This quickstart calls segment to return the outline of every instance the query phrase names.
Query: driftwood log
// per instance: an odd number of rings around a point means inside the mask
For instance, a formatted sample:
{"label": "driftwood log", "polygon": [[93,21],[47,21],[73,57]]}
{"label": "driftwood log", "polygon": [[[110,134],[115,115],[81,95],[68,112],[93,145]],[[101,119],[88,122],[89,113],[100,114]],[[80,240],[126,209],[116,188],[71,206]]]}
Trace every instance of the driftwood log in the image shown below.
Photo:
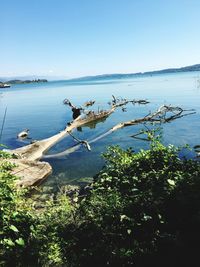
{"label": "driftwood log", "polygon": [[[87,125],[88,123],[95,122],[100,122],[104,119],[108,117],[118,108],[123,107],[130,103],[135,104],[140,104],[145,105],[149,103],[148,101],[144,100],[134,100],[118,99],[113,96],[110,109],[98,111],[99,112],[90,111],[84,114],[84,108],[78,107],[79,110],[83,113],[71,122],[67,123],[67,125],[64,130],[51,137],[44,139],[14,150],[9,151],[16,156],[15,163],[18,166],[12,171],[15,173],[22,179],[16,183],[21,186],[31,186],[37,184],[48,176],[52,171],[50,164],[46,162],[39,162],[40,158],[58,157],[72,153],[77,150],[83,145],[90,151],[91,149],[90,145],[95,142],[120,129],[124,127],[135,125],[148,122],[151,123],[163,123],[170,122],[181,117],[193,114],[195,112],[192,110],[184,110],[179,107],[168,106],[164,105],[154,112],[147,115],[147,116],[129,121],[119,123],[103,134],[90,141],[82,140],[75,137],[72,133],[73,130],[81,126]],[[44,155],[49,149],[66,136],[72,136],[77,142],[77,144],[60,153],[54,155],[50,155],[44,156]],[[77,107],[70,102],[67,98],[64,103],[73,109],[77,109]]]}
{"label": "driftwood log", "polygon": [[[95,113],[93,110],[85,115],[81,115],[77,118],[71,122],[69,122],[64,130],[57,134],[53,136],[46,139],[41,140],[17,149],[10,151],[14,154],[19,158],[24,158],[30,160],[37,160],[41,159],[44,153],[46,152],[54,145],[69,134],[71,132],[75,129],[81,126],[83,126],[89,123],[97,121],[100,121],[105,118],[111,115],[116,109],[117,108],[129,104],[127,103],[137,104],[135,103],[141,104],[145,104],[150,103],[145,100],[124,100],[120,101],[116,102],[118,103],[113,104],[109,110],[103,110],[99,112]],[[76,107],[70,103],[70,106]]]}
{"label": "driftwood log", "polygon": [[[196,113],[193,109],[189,110],[185,110],[179,107],[169,106],[165,105],[161,105],[155,112],[151,113],[150,113],[144,117],[132,120],[126,122],[122,122],[114,126],[109,130],[103,134],[89,141],[87,141],[89,145],[103,138],[116,131],[125,127],[132,126],[145,123],[156,124],[169,123],[175,120],[185,116],[191,115]],[[54,154],[44,156],[44,158],[56,158],[65,156],[70,154],[76,151],[81,148],[81,144],[79,141],[77,144],[69,148],[62,152]]]}
{"label": "driftwood log", "polygon": [[[72,136],[72,131],[77,128],[85,125],[92,122],[99,122],[104,119],[111,115],[116,109],[116,108],[121,107],[129,103],[136,104],[145,104],[149,103],[145,100],[120,100],[112,101],[111,108],[107,110],[102,110],[97,112],[91,111],[88,112],[79,116],[71,122],[67,123],[67,125],[64,130],[55,135],[50,137],[33,143],[14,150],[8,151],[16,157],[15,162],[16,166],[12,172],[17,174],[21,180],[17,182],[18,185],[23,186],[32,186],[37,184],[41,181],[45,179],[52,171],[50,164],[46,162],[38,162],[48,150],[58,142],[67,136]],[[74,114],[74,110],[84,111],[84,108],[74,106],[69,100],[65,99],[63,103],[72,108],[73,116]],[[84,145],[89,151],[91,149],[89,143],[84,140],[77,140],[80,145]],[[42,172],[40,170],[43,163]],[[73,136],[74,139],[78,139],[76,138]]]}

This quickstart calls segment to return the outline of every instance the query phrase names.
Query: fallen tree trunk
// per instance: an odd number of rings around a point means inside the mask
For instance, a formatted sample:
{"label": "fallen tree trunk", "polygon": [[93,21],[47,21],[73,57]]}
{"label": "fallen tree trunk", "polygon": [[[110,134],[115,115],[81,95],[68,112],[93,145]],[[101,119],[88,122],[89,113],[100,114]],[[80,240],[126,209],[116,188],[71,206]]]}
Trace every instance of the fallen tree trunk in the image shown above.
{"label": "fallen tree trunk", "polygon": [[[120,123],[114,126],[111,130],[113,132],[124,127],[130,126],[138,124],[147,122],[154,123],[160,123],[158,124],[170,122],[179,118],[190,115],[195,114],[194,110],[185,110],[179,107],[176,107],[164,105],[160,107],[159,108],[159,109],[153,113],[150,113],[146,116],[145,117]],[[190,112],[188,113],[183,113],[185,112]],[[167,116],[168,114],[168,118]]]}
{"label": "fallen tree trunk", "polygon": [[[194,110],[185,110],[179,107],[176,107],[164,105],[157,108],[159,109],[152,113],[150,113],[144,117],[132,120],[126,122],[122,122],[114,126],[109,130],[103,134],[93,139],[94,140],[87,141],[89,145],[103,138],[116,131],[125,127],[136,125],[143,123],[152,123],[150,124],[156,123],[160,123],[158,124],[164,123],[168,123],[179,118],[190,115],[195,114]],[[71,147],[62,152],[50,155],[46,155],[44,158],[56,158],[65,156],[70,154],[78,150],[81,146],[81,142],[78,143],[78,144]]]}
{"label": "fallen tree trunk", "polygon": [[[15,166],[12,173],[16,175],[20,178],[16,183],[17,186],[23,186],[27,187],[34,186],[39,184],[47,177],[52,173],[52,168],[50,164],[46,162],[40,162],[39,160],[42,158],[43,154],[59,141],[66,136],[73,130],[76,128],[95,120],[99,120],[108,116],[115,110],[111,108],[111,110],[103,112],[94,116],[90,116],[83,119],[79,117],[67,126],[64,130],[57,134],[49,138],[41,140],[29,145],[9,151],[18,158],[14,159],[9,159],[10,162],[15,164]],[[85,142],[86,146],[90,145],[86,142]]]}
{"label": "fallen tree trunk", "polygon": [[88,123],[107,117],[112,113],[114,112],[115,108],[113,108],[107,111],[104,111],[98,114],[90,114],[85,118],[81,118],[81,116],[80,116],[67,126],[64,130],[57,134],[53,136],[46,139],[41,140],[23,147],[10,151],[11,153],[16,155],[18,158],[22,158],[30,160],[36,160],[36,161],[42,158],[43,154],[47,151],[58,142],[66,136],[72,131],[78,127],[82,126]]}
{"label": "fallen tree trunk", "polygon": [[[113,104],[109,110],[103,110],[97,113],[93,111],[91,111],[85,115],[83,116],[85,117],[80,116],[67,125],[65,129],[59,133],[51,137],[36,142],[14,150],[9,151],[14,154],[19,158],[24,158],[30,160],[38,160],[42,158],[43,154],[47,151],[58,142],[69,134],[69,132],[70,132],[79,127],[95,121],[100,121],[105,118],[109,116],[114,112],[116,108],[126,105],[129,103],[136,104],[136,103],[141,104],[145,104],[149,103],[148,101],[144,100],[128,100],[124,99],[126,100],[121,100],[117,101]],[[70,101],[66,100],[64,100],[68,103],[70,103],[69,107],[73,106]]]}
{"label": "fallen tree trunk", "polygon": [[149,103],[145,100],[118,100],[114,98],[110,109],[105,111],[106,110],[96,113],[92,111],[86,114],[84,117],[80,116],[67,125],[65,129],[59,133],[51,137],[41,140],[29,145],[10,151],[13,154],[17,156],[17,159],[10,160],[15,163],[17,167],[14,168],[13,173],[17,174],[21,179],[21,180],[17,182],[17,185],[29,186],[38,184],[43,180],[51,173],[52,169],[49,163],[37,161],[43,157],[45,152],[67,135],[71,135],[74,139],[78,141],[78,144],[73,146],[62,152],[55,155],[49,155],[45,158],[51,157],[67,155],[72,153],[79,149],[83,144],[90,151],[90,144],[91,144],[122,128],[125,127],[135,125],[142,123],[163,123],[170,122],[181,117],[189,115],[194,114],[193,110],[184,110],[179,107],[165,106],[167,105],[162,106],[156,111],[153,113],[149,113],[147,116],[129,121],[120,123],[114,126],[109,130],[103,134],[90,141],[80,140],[73,136],[71,133],[75,128],[82,126],[95,121],[100,121],[105,118],[109,116],[114,112],[116,108],[121,107],[129,103],[136,104],[145,104]]}
{"label": "fallen tree trunk", "polygon": [[[99,112],[90,111],[82,117],[82,115],[72,121],[73,122],[68,123],[65,129],[57,134],[51,137],[44,139],[14,150],[9,151],[18,158],[9,161],[13,161],[17,165],[12,172],[18,175],[21,179],[17,183],[17,185],[24,186],[30,186],[35,185],[39,183],[47,177],[52,171],[50,164],[46,162],[38,162],[48,150],[58,142],[65,137],[70,135],[73,130],[81,126],[83,126],[96,121],[98,122],[108,117],[114,112],[116,108],[121,107],[129,103],[136,104],[136,103],[145,105],[150,102],[143,100],[130,100],[123,99],[119,100],[113,99],[110,110],[103,110]],[[83,144],[89,151],[90,149],[89,142],[80,140],[80,145]],[[65,99],[65,104],[69,105],[72,108],[77,108],[69,101]],[[80,108],[81,111],[85,109]]]}
{"label": "fallen tree trunk", "polygon": [[9,163],[14,164],[14,166],[11,172],[12,174],[17,176],[20,179],[16,180],[16,185],[19,186],[23,186],[28,187],[38,185],[44,180],[52,173],[52,169],[51,165],[47,162],[41,161],[43,162],[38,161],[34,161],[25,159],[13,159],[15,158],[4,159],[0,158],[0,164],[4,164],[4,162],[8,162],[9,160]]}

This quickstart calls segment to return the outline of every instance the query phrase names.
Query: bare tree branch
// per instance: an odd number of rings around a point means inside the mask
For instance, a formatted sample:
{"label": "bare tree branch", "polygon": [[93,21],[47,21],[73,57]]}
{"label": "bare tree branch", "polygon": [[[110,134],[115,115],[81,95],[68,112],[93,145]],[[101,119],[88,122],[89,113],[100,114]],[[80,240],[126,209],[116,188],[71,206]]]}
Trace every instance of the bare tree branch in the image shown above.
{"label": "bare tree branch", "polygon": [[[148,128],[145,124],[148,123],[152,124],[157,123],[161,124],[162,123],[168,123],[175,120],[185,116],[191,115],[197,113],[193,111],[195,110],[185,110],[179,107],[177,107],[164,105],[159,107],[156,111],[145,116],[144,117],[125,122],[122,122],[114,126],[109,130],[103,134],[97,137],[92,140],[88,141],[88,144],[91,144],[99,140],[116,131],[125,127],[132,126],[140,124],[143,124]],[[49,155],[45,156],[45,158],[58,157],[60,157],[68,155],[76,151],[80,148],[80,144],[71,147],[62,152],[53,155]],[[147,141],[146,140],[148,139],[136,137],[138,136],[136,135],[142,134],[140,133],[135,135],[135,138],[143,140]],[[115,108],[116,106],[118,104],[115,104]]]}
{"label": "bare tree branch", "polygon": [[[19,184],[26,185],[32,185],[36,183],[48,175],[51,171],[51,166],[46,163],[44,164],[48,165],[42,175],[40,172],[41,166],[39,161],[49,149],[62,139],[67,136],[72,136],[78,143],[64,151],[55,155],[49,155],[45,157],[56,157],[66,155],[68,155],[78,150],[83,144],[89,152],[91,149],[89,145],[107,136],[117,130],[130,126],[147,123],[153,124],[156,123],[165,123],[170,122],[179,118],[190,115],[196,113],[192,110],[185,110],[179,107],[168,106],[166,105],[160,107],[159,109],[152,113],[151,112],[144,117],[124,122],[119,123],[103,134],[89,141],[79,139],[72,135],[72,131],[77,128],[86,125],[90,123],[96,122],[97,123],[110,116],[117,108],[121,107],[125,107],[128,103],[137,104],[141,104],[145,105],[149,103],[148,101],[144,100],[134,100],[120,99],[113,96],[113,99],[111,104],[111,108],[107,110],[101,110],[96,112],[91,110],[85,114],[83,112],[83,107],[78,108],[74,105],[67,99],[64,100],[65,104],[69,106],[72,109],[73,115],[76,115],[73,121],[67,123],[67,125],[64,130],[48,138],[41,140],[20,148],[10,151],[10,153],[14,154],[19,158],[15,159],[16,164],[20,163],[23,168],[20,168],[20,173],[18,173],[21,178],[25,177],[29,177],[28,181],[22,180]],[[31,173],[30,176],[22,170],[28,166],[34,163],[34,167],[38,169],[38,175],[35,170],[33,178]],[[80,111],[80,113],[77,117],[76,111]],[[23,165],[24,159],[27,163]]]}

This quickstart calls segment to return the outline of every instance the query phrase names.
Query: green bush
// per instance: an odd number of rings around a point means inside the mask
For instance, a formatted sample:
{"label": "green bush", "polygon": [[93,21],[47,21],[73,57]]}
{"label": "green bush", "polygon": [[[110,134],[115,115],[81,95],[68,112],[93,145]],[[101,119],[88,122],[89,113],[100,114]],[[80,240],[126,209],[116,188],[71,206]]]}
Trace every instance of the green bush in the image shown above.
{"label": "green bush", "polygon": [[9,266],[11,261],[16,262],[20,262],[26,253],[26,249],[28,246],[31,231],[30,230],[31,225],[32,227],[33,219],[30,213],[24,197],[25,197],[26,190],[18,190],[14,185],[16,178],[11,172],[13,165],[6,161],[2,160],[3,158],[7,159],[9,157],[7,153],[1,152],[0,159],[1,160],[0,167],[0,264]]}
{"label": "green bush", "polygon": [[186,266],[192,266],[198,257],[200,235],[200,163],[194,160],[180,160],[178,153],[178,149],[172,146],[166,147],[156,141],[152,146],[150,150],[140,152],[135,154],[130,150],[124,151],[117,147],[111,147],[104,156],[106,160],[106,165],[102,171],[96,176],[96,181],[93,185],[93,189],[90,194],[81,204],[79,210],[80,221],[82,222],[73,235],[76,240],[76,244],[73,249],[74,253],[74,259],[77,258],[77,263],[73,266]]}
{"label": "green bush", "polygon": [[36,210],[33,200],[27,197],[27,191],[17,189],[14,184],[16,177],[11,174],[12,165],[5,162],[0,164],[0,266],[53,266],[80,267],[129,266],[141,267],[152,266],[196,266],[199,254],[200,232],[200,165],[198,161],[179,158],[179,150],[173,146],[166,147],[155,140],[149,150],[135,153],[129,149],[125,151],[117,147],[111,147],[104,155],[106,162],[105,166],[96,177],[87,196],[81,197],[78,203],[71,203],[67,196],[60,194],[53,197],[40,208]]}
{"label": "green bush", "polygon": [[21,188],[20,189],[15,186],[16,177],[11,172],[13,167],[14,166],[7,161],[10,157],[8,154],[1,151],[0,156],[0,266],[62,266],[64,257],[61,252],[61,240],[58,235],[58,227],[68,224],[72,215],[74,208],[67,197],[63,195],[57,195],[55,198],[45,202],[41,209],[34,209],[35,204],[33,200],[27,196],[28,190]]}

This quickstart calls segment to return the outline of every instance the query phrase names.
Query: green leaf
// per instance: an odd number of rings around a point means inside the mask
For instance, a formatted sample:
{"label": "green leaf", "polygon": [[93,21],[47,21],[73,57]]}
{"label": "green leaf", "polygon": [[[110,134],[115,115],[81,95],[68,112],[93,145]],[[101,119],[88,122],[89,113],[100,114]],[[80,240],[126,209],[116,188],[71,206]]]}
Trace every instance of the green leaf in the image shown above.
{"label": "green leaf", "polygon": [[25,243],[23,239],[21,238],[17,239],[15,241],[18,245],[23,246],[25,246]]}
{"label": "green leaf", "polygon": [[12,216],[15,218],[19,213],[16,211],[17,212],[13,212]]}
{"label": "green leaf", "polygon": [[3,241],[6,245],[10,246],[14,246],[15,245],[14,242],[10,239],[4,239]]}
{"label": "green leaf", "polygon": [[144,215],[143,217],[145,221],[151,220],[152,218],[152,217],[148,215]]}
{"label": "green leaf", "polygon": [[19,232],[19,230],[13,225],[12,224],[9,228],[13,231],[15,232]]}
{"label": "green leaf", "polygon": [[120,221],[122,222],[124,220],[129,220],[129,216],[128,218],[127,216],[123,214],[124,215],[120,215]]}
{"label": "green leaf", "polygon": [[130,236],[131,232],[131,229],[127,229],[127,232]]}
{"label": "green leaf", "polygon": [[169,179],[167,181],[171,186],[175,186],[175,182],[173,180]]}

